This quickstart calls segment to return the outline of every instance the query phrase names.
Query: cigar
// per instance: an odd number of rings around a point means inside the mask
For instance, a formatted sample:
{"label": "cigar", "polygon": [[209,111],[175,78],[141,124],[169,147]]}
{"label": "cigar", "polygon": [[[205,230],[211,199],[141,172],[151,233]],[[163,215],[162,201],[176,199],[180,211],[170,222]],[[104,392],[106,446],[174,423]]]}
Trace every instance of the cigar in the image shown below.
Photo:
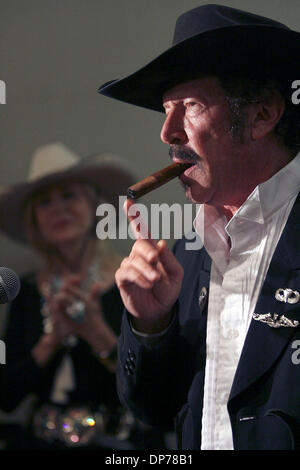
{"label": "cigar", "polygon": [[188,168],[195,163],[174,163],[156,172],[133,185],[128,188],[127,193],[127,197],[131,199],[136,199],[152,191],[165,184],[173,179],[177,177],[182,173]]}

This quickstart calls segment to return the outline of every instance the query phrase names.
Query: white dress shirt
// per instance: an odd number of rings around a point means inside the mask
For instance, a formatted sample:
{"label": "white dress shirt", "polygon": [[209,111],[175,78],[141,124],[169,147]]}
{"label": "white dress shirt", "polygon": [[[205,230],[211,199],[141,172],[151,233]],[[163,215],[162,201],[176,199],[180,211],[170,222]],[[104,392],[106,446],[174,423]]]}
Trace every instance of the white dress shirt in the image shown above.
{"label": "white dress shirt", "polygon": [[258,185],[228,223],[213,206],[201,205],[194,221],[195,228],[212,260],[209,295],[206,345],[207,349],[202,422],[202,440],[201,449],[210,450],[233,450],[232,430],[227,409],[227,404],[234,376],[254,309],[273,254],[300,188],[300,153],[291,162],[267,181]]}

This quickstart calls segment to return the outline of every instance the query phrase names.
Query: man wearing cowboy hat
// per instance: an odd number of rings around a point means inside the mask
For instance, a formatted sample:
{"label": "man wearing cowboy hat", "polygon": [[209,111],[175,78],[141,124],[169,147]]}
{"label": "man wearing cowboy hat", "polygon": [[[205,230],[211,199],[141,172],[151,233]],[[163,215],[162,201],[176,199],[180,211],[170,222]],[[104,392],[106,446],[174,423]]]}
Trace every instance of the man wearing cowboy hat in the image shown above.
{"label": "man wearing cowboy hat", "polygon": [[180,178],[189,200],[202,204],[193,225],[205,244],[200,251],[187,250],[185,240],[178,241],[172,253],[163,241],[138,239],[115,275],[127,312],[123,322],[118,376],[120,397],[141,418],[152,424],[166,425],[175,420],[179,449],[293,449],[300,448],[300,366],[296,352],[300,345],[300,251],[299,247],[300,185],[300,111],[291,101],[291,83],[299,77],[300,34],[275,21],[225,6],[205,5],[181,15],[176,24],[173,46],[143,68],[129,76],[103,85],[99,90],[101,94],[133,104],[167,113],[160,137],[170,146],[170,156],[175,161],[193,163]]}

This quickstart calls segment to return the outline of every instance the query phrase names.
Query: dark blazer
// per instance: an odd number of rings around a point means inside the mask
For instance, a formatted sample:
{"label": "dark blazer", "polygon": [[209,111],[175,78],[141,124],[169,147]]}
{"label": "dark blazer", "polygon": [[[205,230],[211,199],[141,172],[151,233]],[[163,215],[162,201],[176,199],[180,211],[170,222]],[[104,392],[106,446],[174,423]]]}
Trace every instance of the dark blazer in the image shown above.
{"label": "dark blazer", "polygon": [[[293,304],[276,300],[275,293],[278,288],[288,288],[300,292],[300,195],[298,195],[274,254],[256,305],[255,313],[276,313],[299,321],[299,326],[272,328],[268,324],[252,319],[240,358],[227,405],[231,423],[235,449],[300,449],[300,301]],[[201,449],[201,426],[205,367],[207,302],[201,300],[200,291],[204,287],[209,291],[211,261],[205,250],[186,251],[184,239],[174,246],[174,253],[184,268],[184,277],[180,296],[174,308],[174,317],[167,332],[157,344],[145,346],[133,335],[128,322],[128,315],[124,316],[119,346],[118,387],[120,399],[142,419],[149,423],[164,426],[175,420],[179,449]]]}

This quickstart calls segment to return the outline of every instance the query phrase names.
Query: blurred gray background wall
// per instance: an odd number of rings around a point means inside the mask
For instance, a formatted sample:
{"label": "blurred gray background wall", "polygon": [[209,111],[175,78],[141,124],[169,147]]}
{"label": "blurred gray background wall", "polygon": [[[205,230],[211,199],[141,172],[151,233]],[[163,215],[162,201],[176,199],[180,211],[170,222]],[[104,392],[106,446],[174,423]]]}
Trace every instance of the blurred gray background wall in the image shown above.
{"label": "blurred gray background wall", "polygon": [[[5,186],[25,179],[32,154],[37,147],[52,141],[61,141],[81,156],[99,152],[111,152],[123,157],[140,178],[170,163],[167,148],[160,141],[160,129],[164,115],[119,102],[99,95],[97,91],[98,86],[111,79],[122,77],[136,70],[171,45],[174,26],[177,17],[186,10],[209,2],[201,0],[26,0],[0,0],[0,79],[6,82],[6,104],[0,106],[0,186]],[[292,28],[298,29],[300,17],[300,0],[225,0],[217,3],[244,9],[282,21]],[[0,265],[7,265],[21,273],[31,269],[32,255],[23,247],[0,235]],[[184,202],[184,195],[177,180],[143,198],[143,202]],[[127,252],[130,241],[116,243],[122,252]]]}
{"label": "blurred gray background wall", "polygon": [[[160,128],[163,121],[163,115],[102,97],[97,92],[98,86],[111,79],[120,78],[136,70],[158,55],[171,44],[174,26],[177,17],[184,11],[209,2],[201,0],[18,0],[0,0],[0,79],[6,82],[6,104],[0,104],[0,186],[6,186],[25,179],[32,154],[37,147],[52,141],[61,141],[81,156],[99,152],[114,153],[124,158],[139,178],[155,171],[169,163],[168,150],[160,141]],[[300,29],[300,0],[221,0],[216,3],[243,9],[281,21],[293,29]],[[0,265],[10,267],[21,273],[32,269],[34,262],[31,252],[0,234]],[[183,191],[175,181],[145,197],[143,202],[185,202]],[[118,244],[118,249],[125,253],[129,248],[131,241]],[[4,313],[0,318],[0,333],[5,319]]]}

